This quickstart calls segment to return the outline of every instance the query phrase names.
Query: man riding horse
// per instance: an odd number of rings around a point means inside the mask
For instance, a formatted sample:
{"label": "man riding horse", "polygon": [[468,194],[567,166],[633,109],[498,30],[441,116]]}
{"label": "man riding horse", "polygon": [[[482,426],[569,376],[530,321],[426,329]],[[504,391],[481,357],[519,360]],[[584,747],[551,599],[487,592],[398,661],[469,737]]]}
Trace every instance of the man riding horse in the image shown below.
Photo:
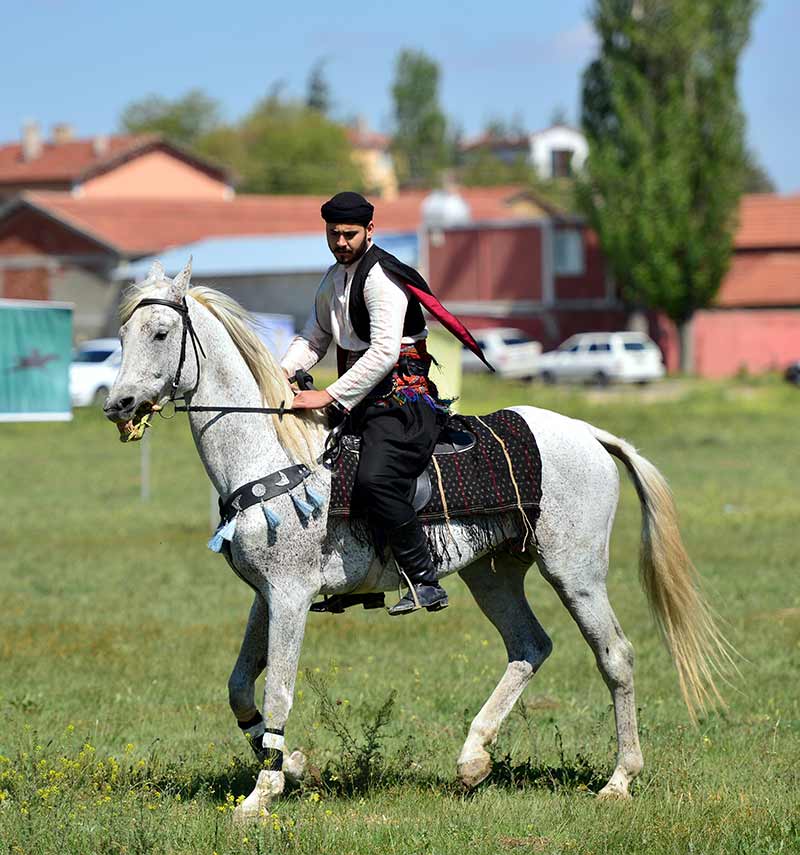
{"label": "man riding horse", "polygon": [[[294,409],[334,408],[349,417],[349,431],[361,437],[360,454],[353,497],[354,511],[365,515],[377,547],[390,546],[399,570],[410,589],[389,611],[390,616],[407,614],[418,609],[439,610],[448,606],[447,594],[438,581],[424,533],[412,504],[415,481],[429,462],[448,413],[428,375],[432,359],[426,348],[427,331],[422,305],[483,359],[474,338],[437,300],[420,274],[373,243],[373,207],[360,193],[341,192],[321,206],[328,245],[337,262],[327,271],[317,291],[314,308],[300,335],[293,339],[280,365],[288,376],[310,369],[326,353],[332,341],[337,347],[339,378],[325,390],[298,391],[293,402]],[[347,595],[339,595],[314,608],[321,611],[339,611],[354,601]]]}

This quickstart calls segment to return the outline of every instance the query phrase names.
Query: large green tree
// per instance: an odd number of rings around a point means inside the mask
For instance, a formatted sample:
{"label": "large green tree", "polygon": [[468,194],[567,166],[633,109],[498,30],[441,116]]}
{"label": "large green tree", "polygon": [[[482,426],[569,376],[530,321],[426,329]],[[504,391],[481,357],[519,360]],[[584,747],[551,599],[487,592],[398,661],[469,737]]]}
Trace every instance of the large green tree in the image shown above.
{"label": "large green tree", "polygon": [[729,265],[737,209],[745,172],[744,121],[736,89],[738,60],[747,41],[757,0],[595,0],[591,16],[600,40],[599,56],[584,73],[582,119],[590,150],[586,176],[579,189],[580,203],[597,233],[623,295],[634,304],[662,310],[679,326],[683,369],[691,370],[689,323],[695,311],[711,304]]}
{"label": "large green tree", "polygon": [[400,184],[423,185],[429,186],[436,183],[442,171],[453,163],[453,146],[448,137],[448,127],[447,120],[440,106],[438,93],[440,72],[437,63],[422,52],[410,50],[404,50],[398,55],[392,92],[394,104],[395,134],[391,145]]}
{"label": "large green tree", "polygon": [[149,95],[128,105],[121,114],[120,125],[122,130],[129,133],[158,132],[176,143],[191,146],[221,125],[219,103],[199,89],[194,89],[181,97],[171,100],[158,95]]}
{"label": "large green tree", "polygon": [[317,110],[272,96],[259,103],[238,127],[241,138],[241,161],[233,164],[242,176],[241,189],[247,192],[272,193],[301,193],[328,194],[343,189],[363,189],[363,179],[360,169],[353,159],[345,127],[330,120]]}

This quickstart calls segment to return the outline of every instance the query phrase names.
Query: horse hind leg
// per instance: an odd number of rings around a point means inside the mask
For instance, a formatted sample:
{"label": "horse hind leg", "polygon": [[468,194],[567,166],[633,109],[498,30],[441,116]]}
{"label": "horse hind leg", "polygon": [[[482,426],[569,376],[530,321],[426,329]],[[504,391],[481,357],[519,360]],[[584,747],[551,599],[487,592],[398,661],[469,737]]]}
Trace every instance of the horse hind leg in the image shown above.
{"label": "horse hind leg", "polygon": [[551,641],[531,610],[524,595],[524,579],[528,568],[507,555],[497,555],[493,570],[488,558],[484,558],[459,572],[479,606],[501,635],[508,653],[508,665],[500,681],[473,721],[458,760],[458,776],[462,783],[469,788],[476,786],[490,774],[492,765],[486,746],[495,742],[502,723],[508,715],[527,684],[550,653],[552,648]]}
{"label": "horse hind leg", "polygon": [[577,624],[594,654],[597,666],[611,694],[614,708],[617,740],[616,766],[610,779],[598,794],[602,797],[629,797],[629,784],[641,771],[643,763],[638,734],[633,674],[634,655],[632,647],[623,633],[609,601],[605,583],[608,561],[608,546],[607,541],[595,552],[595,561],[586,561],[586,551],[581,556],[560,554],[557,563],[540,561],[541,572],[552,585]]}

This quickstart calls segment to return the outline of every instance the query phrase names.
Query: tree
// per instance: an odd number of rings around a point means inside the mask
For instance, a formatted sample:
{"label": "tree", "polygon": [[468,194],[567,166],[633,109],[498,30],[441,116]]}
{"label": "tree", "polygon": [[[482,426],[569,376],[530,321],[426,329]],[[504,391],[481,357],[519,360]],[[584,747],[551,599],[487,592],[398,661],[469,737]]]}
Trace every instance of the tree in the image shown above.
{"label": "tree", "polygon": [[747,41],[757,0],[595,0],[592,17],[601,42],[600,55],[584,72],[582,122],[590,147],[586,176],[578,185],[580,204],[597,233],[623,295],[634,304],[662,310],[676,323],[681,335],[681,365],[691,371],[689,323],[695,311],[711,303],[729,266],[735,220],[745,167],[744,121],[736,90],[737,61]]}
{"label": "tree", "polygon": [[328,114],[331,106],[330,99],[330,89],[324,75],[324,60],[319,60],[312,68],[309,76],[306,102],[306,106],[310,109],[315,110],[324,115]]}
{"label": "tree", "polygon": [[216,129],[220,124],[220,112],[218,102],[197,88],[182,97],[172,100],[153,94],[132,103],[125,108],[120,119],[121,130],[128,133],[156,132],[162,134],[175,143],[192,146],[205,135]]}
{"label": "tree", "polygon": [[331,194],[344,188],[357,190],[362,189],[364,184],[360,169],[353,159],[352,150],[344,127],[329,120],[318,111],[297,103],[282,100],[273,95],[261,102],[243,121],[239,129],[242,142],[242,162],[235,165],[242,176],[241,189],[246,192]]}
{"label": "tree", "polygon": [[745,167],[742,188],[742,193],[776,193],[776,187],[772,179],[756,155],[752,150],[748,150],[746,154]]}
{"label": "tree", "polygon": [[411,50],[404,50],[397,56],[395,78],[392,89],[396,130],[392,147],[399,179],[402,184],[430,185],[436,182],[441,172],[452,164],[453,156],[453,147],[448,139],[447,120],[439,105],[438,90],[440,72],[437,64],[423,53]]}

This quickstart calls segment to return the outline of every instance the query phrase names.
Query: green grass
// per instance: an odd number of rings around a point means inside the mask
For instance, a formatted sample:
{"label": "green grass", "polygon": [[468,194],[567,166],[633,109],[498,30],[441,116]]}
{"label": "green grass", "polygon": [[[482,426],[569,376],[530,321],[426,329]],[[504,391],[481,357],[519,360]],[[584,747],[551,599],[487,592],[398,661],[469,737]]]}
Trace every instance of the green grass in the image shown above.
{"label": "green grass", "polygon": [[[587,647],[550,587],[534,572],[528,576],[528,597],[556,647],[500,734],[495,774],[473,794],[463,794],[454,783],[454,764],[468,725],[506,667],[503,646],[456,577],[447,582],[452,608],[395,622],[376,612],[310,616],[294,708],[287,730],[287,746],[304,748],[323,781],[285,797],[262,827],[234,828],[231,807],[251,786],[255,770],[227,706],[226,680],[238,650],[251,596],[221,558],[207,551],[209,491],[184,420],[157,423],[152,435],[153,500],[139,503],[139,447],[118,444],[115,430],[94,411],[81,411],[71,424],[1,425],[0,452],[4,503],[0,546],[0,853],[191,853],[322,852],[463,853],[518,852],[777,853],[800,849],[800,715],[797,689],[800,660],[798,391],[774,380],[728,385],[675,380],[644,393],[636,389],[591,393],[478,379],[470,377],[461,410],[481,413],[509,403],[531,402],[591,421],[634,442],[668,477],[677,496],[685,538],[728,635],[743,654],[742,678],[725,691],[730,707],[690,727],[668,656],[657,637],[635,574],[640,514],[633,488],[626,484],[615,528],[609,584],[612,604],[637,653],[636,680],[645,766],[629,803],[599,802],[592,794],[614,766],[614,739],[610,700]],[[340,720],[357,735],[397,689],[372,783],[350,788],[334,779],[341,748],[311,687],[323,680]]]}

